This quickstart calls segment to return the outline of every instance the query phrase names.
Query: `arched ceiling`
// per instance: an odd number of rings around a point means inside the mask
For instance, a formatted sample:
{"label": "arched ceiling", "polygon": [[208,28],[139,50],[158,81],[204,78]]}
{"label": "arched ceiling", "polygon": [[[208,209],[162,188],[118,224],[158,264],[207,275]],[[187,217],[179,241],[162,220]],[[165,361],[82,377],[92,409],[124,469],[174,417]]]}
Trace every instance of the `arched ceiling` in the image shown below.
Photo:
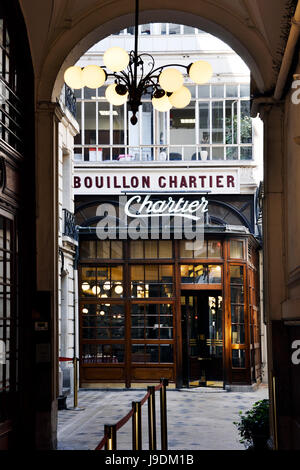
{"label": "arched ceiling", "polygon": [[[36,0],[20,0],[27,28],[36,80],[36,96],[38,101],[54,99],[59,94],[63,81],[63,71],[78,60],[88,48],[103,38],[114,32],[134,24],[135,0],[45,0],[41,2]],[[155,21],[180,23],[197,27],[218,37],[228,44],[240,55],[250,68],[256,91],[261,94],[273,90],[276,78],[273,66],[280,43],[282,19],[285,13],[286,0],[188,0],[184,2],[177,0],[140,0],[140,23]]]}

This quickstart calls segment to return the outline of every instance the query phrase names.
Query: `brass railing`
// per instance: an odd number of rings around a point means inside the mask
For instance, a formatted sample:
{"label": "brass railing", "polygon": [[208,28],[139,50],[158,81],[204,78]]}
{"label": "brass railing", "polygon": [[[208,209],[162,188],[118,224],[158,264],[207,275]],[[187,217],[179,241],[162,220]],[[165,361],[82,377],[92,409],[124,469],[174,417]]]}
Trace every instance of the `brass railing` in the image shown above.
{"label": "brass railing", "polygon": [[101,450],[104,446],[106,450],[117,450],[117,431],[128,422],[131,417],[132,419],[132,450],[142,450],[142,407],[148,399],[148,430],[149,450],[157,450],[156,431],[155,391],[160,390],[160,416],[161,438],[161,450],[168,450],[167,425],[167,413],[166,390],[168,383],[168,379],[160,379],[160,384],[157,386],[148,386],[147,393],[141,401],[136,402],[132,402],[132,408],[130,412],[115,424],[112,425],[104,424],[104,436],[98,445],[94,450]]}

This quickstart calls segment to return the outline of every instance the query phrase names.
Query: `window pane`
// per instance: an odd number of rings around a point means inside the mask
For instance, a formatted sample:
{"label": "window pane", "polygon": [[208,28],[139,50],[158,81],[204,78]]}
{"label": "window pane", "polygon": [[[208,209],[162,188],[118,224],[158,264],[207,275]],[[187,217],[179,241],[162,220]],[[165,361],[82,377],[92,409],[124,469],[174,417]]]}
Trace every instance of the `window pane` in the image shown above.
{"label": "window pane", "polygon": [[198,97],[201,98],[209,98],[210,96],[210,86],[208,85],[198,85]]}
{"label": "window pane", "polygon": [[242,102],[241,100],[241,143],[251,143],[252,141],[252,121],[250,117],[250,101],[246,100],[248,101],[243,100]]}
{"label": "window pane", "polygon": [[111,258],[114,259],[119,259],[123,258],[123,247],[122,242],[118,241],[112,241],[111,244]]}
{"label": "window pane", "polygon": [[238,101],[234,100],[236,101],[227,100],[225,104],[226,122],[225,120],[226,130],[226,144],[236,144],[238,143],[237,138],[237,119]]}
{"label": "window pane", "polygon": [[173,279],[173,267],[169,265],[161,265],[159,269],[160,271],[160,280],[166,282],[171,283]]}
{"label": "window pane", "polygon": [[110,241],[97,241],[97,257],[101,259],[109,259],[110,257]]}
{"label": "window pane", "polygon": [[82,278],[81,291],[81,295],[86,296],[94,296],[101,291],[99,289],[97,286],[96,279],[96,269],[94,268],[82,268]]}
{"label": "window pane", "polygon": [[193,243],[194,253],[194,258],[206,258],[207,256],[207,242],[205,241],[195,241],[191,243]]}
{"label": "window pane", "polygon": [[[146,102],[142,103],[142,144],[145,145],[151,145],[154,143],[153,138],[153,110],[152,103],[151,103]],[[151,154],[151,148],[149,148],[147,153]],[[147,149],[143,149],[144,152]],[[148,161],[151,158],[147,158]]]}
{"label": "window pane", "polygon": [[238,97],[238,86],[236,85],[226,85],[226,97],[229,98],[234,97]]}
{"label": "window pane", "polygon": [[149,265],[145,266],[145,281],[148,281],[153,280],[158,281],[159,277],[158,276],[158,266],[147,266]]}
{"label": "window pane", "polygon": [[145,241],[145,257],[146,259],[150,259],[152,258],[154,259],[158,257],[158,245],[157,241]]}
{"label": "window pane", "polygon": [[223,143],[223,103],[224,102],[221,101],[217,102],[212,102],[212,142],[215,143]]}
{"label": "window pane", "polygon": [[84,105],[85,128],[85,143],[86,145],[90,144],[95,145],[96,143],[96,104],[91,102],[85,102]]}
{"label": "window pane", "polygon": [[193,242],[190,242],[185,240],[181,240],[180,243],[180,254],[181,258],[193,258]]}
{"label": "window pane", "polygon": [[159,141],[158,140],[157,144],[163,145],[161,144],[167,145],[168,140],[167,135],[167,130],[168,114],[159,112],[158,115],[158,127],[159,127],[158,131],[158,135]]}
{"label": "window pane", "polygon": [[243,324],[244,322],[244,306],[242,305],[231,305],[231,322],[234,323],[238,323]]}
{"label": "window pane", "polygon": [[95,345],[89,344],[83,344],[83,351],[81,359],[83,363],[120,363],[124,362],[124,345],[118,344],[99,344]]}
{"label": "window pane", "polygon": [[170,241],[159,241],[158,245],[159,249],[159,258],[172,258],[172,242]]}
{"label": "window pane", "polygon": [[120,106],[113,106],[113,144],[124,144],[124,105]]}
{"label": "window pane", "polygon": [[209,276],[209,283],[215,283],[220,284],[221,282],[221,275],[222,269],[221,271],[221,266],[217,265],[210,265],[208,266]]}
{"label": "window pane", "polygon": [[139,240],[140,241],[135,241],[130,243],[131,254],[131,258],[136,259],[143,259],[144,257],[144,242]]}
{"label": "window pane", "polygon": [[181,274],[181,282],[184,283],[193,283],[194,281],[194,270],[193,265],[182,265],[180,266]]}
{"label": "window pane", "polygon": [[204,283],[208,283],[208,270],[206,265],[198,265],[194,267],[194,274],[195,278],[194,282],[200,284]]}
{"label": "window pane", "polygon": [[212,160],[224,160],[224,147],[212,147]]}
{"label": "window pane", "polygon": [[145,362],[145,346],[143,345],[134,345],[133,343],[132,347],[132,351],[131,358],[132,362],[138,363],[143,362]]}
{"label": "window pane", "polygon": [[238,304],[243,304],[244,302],[244,291],[243,286],[231,286],[231,303]]}
{"label": "window pane", "polygon": [[140,34],[144,35],[145,34],[151,35],[150,34],[151,30],[150,29],[150,24],[143,24],[145,25],[141,25]]}
{"label": "window pane", "polygon": [[221,256],[221,249],[222,245],[220,241],[216,241],[210,240],[208,242],[208,257],[211,258],[220,258]]}
{"label": "window pane", "polygon": [[187,108],[179,109],[171,109],[170,114],[170,144],[174,145],[195,144],[195,101],[191,101]]}
{"label": "window pane", "polygon": [[243,325],[232,325],[232,344],[245,344],[245,326]]}
{"label": "window pane", "polygon": [[240,87],[240,96],[243,97],[250,97],[250,85],[248,84],[241,84]]}
{"label": "window pane", "polygon": [[236,349],[232,350],[232,367],[237,368],[245,368],[245,350],[241,349],[237,350]]}
{"label": "window pane", "polygon": [[131,267],[131,278],[132,280],[141,281],[143,282],[144,280],[144,267],[143,265],[139,266],[137,265]]}
{"label": "window pane", "polygon": [[195,33],[195,28],[193,27],[188,26],[184,25],[184,34],[190,35]]}
{"label": "window pane", "polygon": [[226,160],[238,160],[238,147],[226,147]]}
{"label": "window pane", "polygon": [[98,103],[98,140],[99,144],[105,144],[109,145],[110,143],[109,133],[110,125],[110,107],[109,103],[100,101]]}
{"label": "window pane", "polygon": [[224,86],[222,85],[212,85],[212,98],[223,98],[224,96]]}
{"label": "window pane", "polygon": [[183,158],[182,151],[182,147],[172,147],[171,149],[170,147],[169,160],[171,161],[178,160],[182,160]]}
{"label": "window pane", "polygon": [[160,362],[163,363],[173,363],[173,345],[165,344],[161,344],[160,347]]}
{"label": "window pane", "polygon": [[123,270],[122,266],[111,267],[111,279],[113,280],[117,280],[119,281],[123,279]]}
{"label": "window pane", "polygon": [[243,242],[241,241],[235,240],[231,240],[230,243],[230,256],[231,258],[242,259],[244,258],[243,251]]}
{"label": "window pane", "polygon": [[199,102],[199,143],[204,144],[208,144],[210,141],[210,122],[209,107],[209,103],[207,102]]}
{"label": "window pane", "polygon": [[146,361],[144,362],[154,363],[158,363],[159,361],[159,345],[155,345],[157,344],[153,345],[146,345]]}
{"label": "window pane", "polygon": [[252,160],[252,151],[253,153],[252,147],[241,147],[241,151],[240,158],[242,160]]}
{"label": "window pane", "polygon": [[174,24],[169,24],[169,34],[180,34],[180,25]]}
{"label": "window pane", "polygon": [[89,241],[82,241],[80,245],[80,257],[83,258],[96,258],[96,241],[92,241],[88,240]]}

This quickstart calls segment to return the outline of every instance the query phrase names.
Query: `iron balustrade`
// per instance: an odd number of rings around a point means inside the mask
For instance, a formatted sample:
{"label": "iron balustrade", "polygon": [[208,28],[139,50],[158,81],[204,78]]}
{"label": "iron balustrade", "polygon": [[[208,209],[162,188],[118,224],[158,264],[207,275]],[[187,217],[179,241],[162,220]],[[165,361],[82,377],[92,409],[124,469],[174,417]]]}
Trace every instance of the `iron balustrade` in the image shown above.
{"label": "iron balustrade", "polygon": [[69,87],[65,84],[65,104],[67,108],[76,119],[76,98],[71,88]]}
{"label": "iron balustrade", "polygon": [[75,223],[75,217],[73,213],[72,213],[67,209],[63,209],[64,215],[64,224],[63,235],[72,238],[76,241],[78,241],[78,232],[77,227]]}

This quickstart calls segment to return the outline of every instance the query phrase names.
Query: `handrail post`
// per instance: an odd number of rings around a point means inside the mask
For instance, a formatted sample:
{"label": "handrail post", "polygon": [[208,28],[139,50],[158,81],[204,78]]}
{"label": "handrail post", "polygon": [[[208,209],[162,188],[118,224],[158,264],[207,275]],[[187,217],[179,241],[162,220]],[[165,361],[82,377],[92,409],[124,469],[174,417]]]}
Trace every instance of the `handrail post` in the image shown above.
{"label": "handrail post", "polygon": [[105,450],[116,450],[116,444],[117,446],[116,439],[116,425],[105,425],[104,428],[104,434],[107,438],[105,445]]}
{"label": "handrail post", "polygon": [[167,412],[166,391],[166,387],[168,384],[168,379],[161,378],[160,381],[163,385],[160,390],[160,408],[161,430],[161,450],[168,450],[167,426]]}
{"label": "handrail post", "polygon": [[76,409],[78,405],[78,362],[77,362],[78,360],[76,356],[73,359],[73,371],[74,381],[73,379],[74,385],[74,408]]}
{"label": "handrail post", "polygon": [[156,450],[156,421],[155,400],[155,386],[148,386],[148,391],[150,394],[148,398],[148,422],[149,442],[149,450]]}
{"label": "handrail post", "polygon": [[133,411],[134,411],[132,418],[132,450],[142,450],[142,433],[141,412],[141,403],[139,402],[132,402]]}

